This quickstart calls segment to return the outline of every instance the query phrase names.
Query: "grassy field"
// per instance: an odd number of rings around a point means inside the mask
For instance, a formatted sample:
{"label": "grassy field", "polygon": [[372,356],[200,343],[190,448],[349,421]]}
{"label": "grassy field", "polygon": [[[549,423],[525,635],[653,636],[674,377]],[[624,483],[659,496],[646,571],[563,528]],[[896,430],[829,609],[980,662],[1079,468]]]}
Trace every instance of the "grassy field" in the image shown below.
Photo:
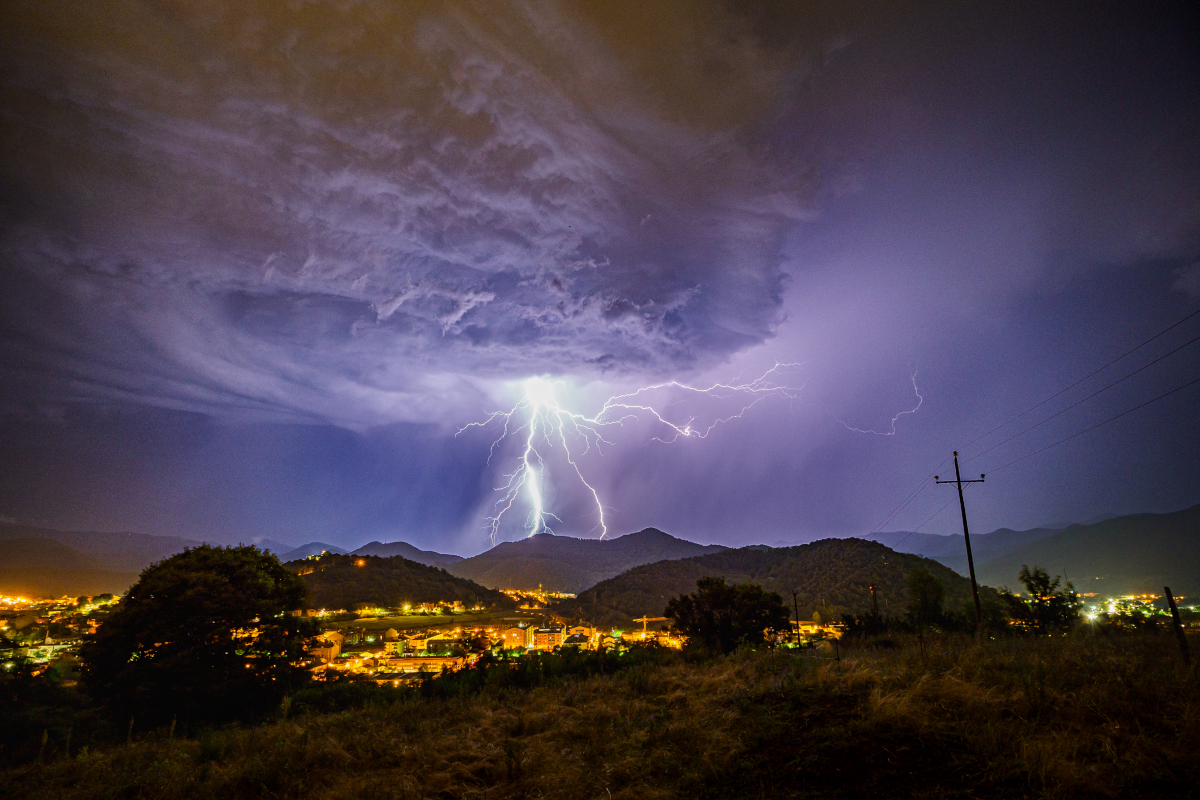
{"label": "grassy field", "polygon": [[538,612],[515,610],[479,612],[447,615],[408,615],[377,617],[364,617],[349,621],[336,623],[339,628],[349,627],[364,628],[369,631],[382,631],[392,628],[398,631],[417,629],[452,627],[465,627],[494,624],[504,621],[540,621],[542,615]]}
{"label": "grassy field", "polygon": [[9,797],[58,798],[461,798],[957,798],[1196,797],[1200,783],[1200,691],[1196,670],[1183,669],[1174,640],[1167,635],[1107,639],[1011,639],[978,644],[965,637],[842,648],[841,664],[812,653],[758,652],[698,663],[677,655],[605,676],[563,679],[528,691],[503,690],[441,700],[412,696],[344,713],[294,717],[256,728],[211,732],[192,739],[167,741],[164,732],[125,745],[0,771],[0,779]]}

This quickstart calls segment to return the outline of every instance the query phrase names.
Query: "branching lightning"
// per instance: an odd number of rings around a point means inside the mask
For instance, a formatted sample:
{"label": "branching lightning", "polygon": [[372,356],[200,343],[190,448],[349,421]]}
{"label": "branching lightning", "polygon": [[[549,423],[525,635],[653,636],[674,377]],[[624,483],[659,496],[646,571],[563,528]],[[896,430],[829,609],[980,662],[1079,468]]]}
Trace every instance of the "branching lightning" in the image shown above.
{"label": "branching lightning", "polygon": [[890,421],[890,428],[886,431],[876,431],[872,429],[862,429],[852,426],[839,418],[836,418],[849,430],[857,433],[870,434],[884,436],[892,436],[896,434],[896,425],[899,419],[904,416],[914,414],[918,411],[922,404],[924,399],[917,384],[916,378],[917,374],[915,368],[910,377],[914,392],[917,399],[916,405],[911,409],[899,412]]}
{"label": "branching lightning", "polygon": [[[551,523],[562,520],[547,508],[546,486],[550,458],[557,455],[590,497],[597,522],[589,533],[598,531],[600,540],[607,536],[606,509],[595,486],[586,478],[579,461],[594,449],[599,454],[615,443],[605,436],[633,421],[646,422],[658,430],[648,440],[671,444],[682,438],[705,439],[719,426],[742,417],[754,407],[767,399],[798,400],[805,385],[791,385],[786,378],[802,365],[793,363],[778,363],[756,379],[743,383],[717,383],[698,387],[675,381],[654,384],[608,398],[591,417],[565,405],[566,382],[542,377],[529,378],[520,385],[520,398],[509,410],[491,412],[485,419],[463,426],[456,435],[475,427],[499,429],[489,448],[488,464],[510,438],[521,442],[513,469],[504,475],[505,482],[494,490],[499,493],[491,515],[485,518],[493,544],[497,543],[503,521],[524,499],[529,509],[524,526],[528,536],[553,530]],[[916,413],[923,401],[913,372],[911,377],[917,405],[892,417],[890,431],[863,430],[841,423],[854,432],[893,435],[901,416]],[[703,418],[692,410],[694,401],[718,406]]]}
{"label": "branching lightning", "polygon": [[[507,473],[492,515],[486,518],[493,544],[497,541],[502,519],[513,510],[524,493],[530,509],[525,524],[528,535],[552,531],[551,521],[562,521],[545,507],[544,483],[549,455],[557,450],[593,501],[599,539],[607,535],[605,508],[595,487],[586,479],[578,461],[593,449],[602,454],[604,446],[613,444],[604,434],[635,419],[649,421],[662,431],[651,439],[669,444],[681,438],[706,438],[716,427],[738,418],[767,398],[797,399],[803,386],[793,386],[781,381],[786,372],[800,366],[796,364],[777,364],[761,376],[747,383],[693,386],[674,381],[651,385],[608,398],[592,417],[563,406],[565,382],[538,377],[523,382],[521,399],[509,410],[492,412],[486,419],[462,427],[459,434],[471,428],[499,427],[499,432],[489,449],[489,462],[506,439],[520,437],[523,443],[513,471]],[[737,410],[701,422],[693,412],[684,419],[675,419],[674,412],[687,407],[689,397],[733,403]],[[655,397],[666,395],[667,400],[655,402]]]}

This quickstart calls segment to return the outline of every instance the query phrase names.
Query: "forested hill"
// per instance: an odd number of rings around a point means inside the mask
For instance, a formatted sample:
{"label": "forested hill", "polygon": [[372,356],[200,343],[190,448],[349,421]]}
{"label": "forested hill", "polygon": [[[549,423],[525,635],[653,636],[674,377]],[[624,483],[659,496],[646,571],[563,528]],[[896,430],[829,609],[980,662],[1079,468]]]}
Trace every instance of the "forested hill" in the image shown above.
{"label": "forested hill", "polygon": [[864,613],[871,609],[870,585],[876,585],[881,613],[902,614],[910,602],[905,577],[920,564],[939,580],[945,589],[944,605],[955,612],[971,604],[970,582],[942,564],[920,556],[896,553],[883,545],[859,539],[828,539],[790,548],[747,547],[698,557],[642,565],[603,582],[582,593],[576,600],[555,605],[556,614],[585,619],[599,625],[631,626],[633,619],[643,616],[661,616],[670,597],[694,591],[697,579],[707,576],[723,577],[730,583],[749,582],[779,593],[791,605],[793,591],[797,591],[801,618],[811,618],[815,610],[826,620],[837,620],[845,612]]}
{"label": "forested hill", "polygon": [[721,545],[702,545],[678,538],[653,528],[646,529],[611,539],[586,539],[548,534],[540,534],[515,542],[502,543],[479,555],[448,566],[449,572],[490,587],[501,589],[536,589],[540,584],[545,590],[577,593],[633,567],[666,559],[679,559],[727,550]]}
{"label": "forested hill", "polygon": [[359,555],[392,556],[398,555],[413,561],[431,566],[444,566],[464,560],[462,556],[422,550],[406,542],[400,541],[385,543],[378,541],[373,541],[354,550],[352,554]]}
{"label": "forested hill", "polygon": [[410,604],[460,601],[468,607],[478,604],[499,608],[515,607],[516,603],[506,595],[452,575],[441,569],[411,561],[399,556],[386,557],[327,554],[318,559],[288,562],[287,566],[301,574],[309,590],[311,607],[331,609],[352,609],[359,603],[371,603],[386,607],[397,607]]}
{"label": "forested hill", "polygon": [[1052,575],[1061,574],[1068,578],[1079,591],[1110,595],[1150,593],[1161,594],[1165,585],[1178,595],[1200,593],[1200,504],[1190,508],[1166,514],[1136,514],[1110,518],[1090,525],[1073,525],[1050,536],[1017,548],[1001,557],[983,563],[976,557],[979,579],[998,585],[1019,588],[1018,575],[1022,565],[1040,565]]}

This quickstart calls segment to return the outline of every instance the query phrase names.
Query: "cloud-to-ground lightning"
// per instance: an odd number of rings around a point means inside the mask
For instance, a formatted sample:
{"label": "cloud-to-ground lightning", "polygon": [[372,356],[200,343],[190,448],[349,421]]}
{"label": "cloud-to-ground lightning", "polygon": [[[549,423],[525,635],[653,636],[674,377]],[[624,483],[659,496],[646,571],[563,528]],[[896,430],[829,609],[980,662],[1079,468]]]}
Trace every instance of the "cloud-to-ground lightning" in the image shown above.
{"label": "cloud-to-ground lightning", "polygon": [[[651,439],[669,444],[681,438],[705,438],[718,426],[740,417],[767,398],[797,399],[803,387],[790,385],[783,378],[799,364],[777,364],[762,375],[746,383],[716,383],[705,386],[693,386],[676,381],[662,382],[608,398],[596,414],[590,416],[570,409],[563,405],[564,381],[538,377],[523,382],[521,397],[510,410],[493,412],[486,419],[462,427],[458,433],[473,427],[499,426],[499,433],[489,449],[489,462],[506,438],[522,437],[520,455],[513,470],[505,475],[506,483],[495,490],[502,493],[487,521],[493,543],[497,540],[502,519],[513,510],[523,492],[526,496],[530,509],[526,522],[527,535],[552,531],[550,520],[560,521],[558,517],[546,509],[544,485],[550,453],[558,451],[590,496],[595,508],[596,524],[593,528],[602,540],[607,534],[604,504],[578,464],[580,457],[611,443],[604,434],[634,419],[648,420],[662,431]],[[689,399],[704,399],[735,406],[733,412],[721,412],[702,422],[689,409]],[[686,418],[675,418],[680,410]]]}

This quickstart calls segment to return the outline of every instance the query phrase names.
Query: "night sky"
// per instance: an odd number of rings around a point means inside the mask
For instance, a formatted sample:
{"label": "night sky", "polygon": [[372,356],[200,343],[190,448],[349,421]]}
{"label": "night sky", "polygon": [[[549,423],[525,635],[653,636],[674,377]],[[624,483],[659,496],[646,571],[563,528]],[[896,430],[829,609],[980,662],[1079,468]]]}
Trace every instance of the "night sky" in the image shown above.
{"label": "night sky", "polygon": [[[489,449],[497,430],[462,427],[515,404],[530,377],[560,378],[559,401],[591,416],[609,396],[673,379],[694,386],[752,381],[779,362],[789,391],[771,394],[706,437],[663,442],[661,426],[642,415],[604,433],[610,443],[576,459],[605,506],[610,536],[652,525],[687,539],[736,545],[892,530],[959,531],[951,487],[927,486],[895,516],[888,516],[958,448],[967,474],[992,473],[966,495],[974,530],[1082,521],[1102,513],[1167,512],[1200,502],[1200,383],[1014,464],[1010,463],[1200,376],[1200,341],[992,451],[974,456],[1200,335],[1200,315],[996,433],[993,429],[1200,308],[1200,37],[1183,4],[710,3],[76,2],[9,2],[0,14],[0,518],[67,529],[129,530],[223,541],[323,541],[351,548],[375,538],[470,555],[490,545],[486,519],[521,450],[518,438]],[[597,536],[583,486],[557,462],[544,468],[544,490],[556,533]],[[707,425],[738,410],[739,397],[710,402],[670,388],[646,394],[671,421]],[[500,538],[524,536],[522,495]]]}

